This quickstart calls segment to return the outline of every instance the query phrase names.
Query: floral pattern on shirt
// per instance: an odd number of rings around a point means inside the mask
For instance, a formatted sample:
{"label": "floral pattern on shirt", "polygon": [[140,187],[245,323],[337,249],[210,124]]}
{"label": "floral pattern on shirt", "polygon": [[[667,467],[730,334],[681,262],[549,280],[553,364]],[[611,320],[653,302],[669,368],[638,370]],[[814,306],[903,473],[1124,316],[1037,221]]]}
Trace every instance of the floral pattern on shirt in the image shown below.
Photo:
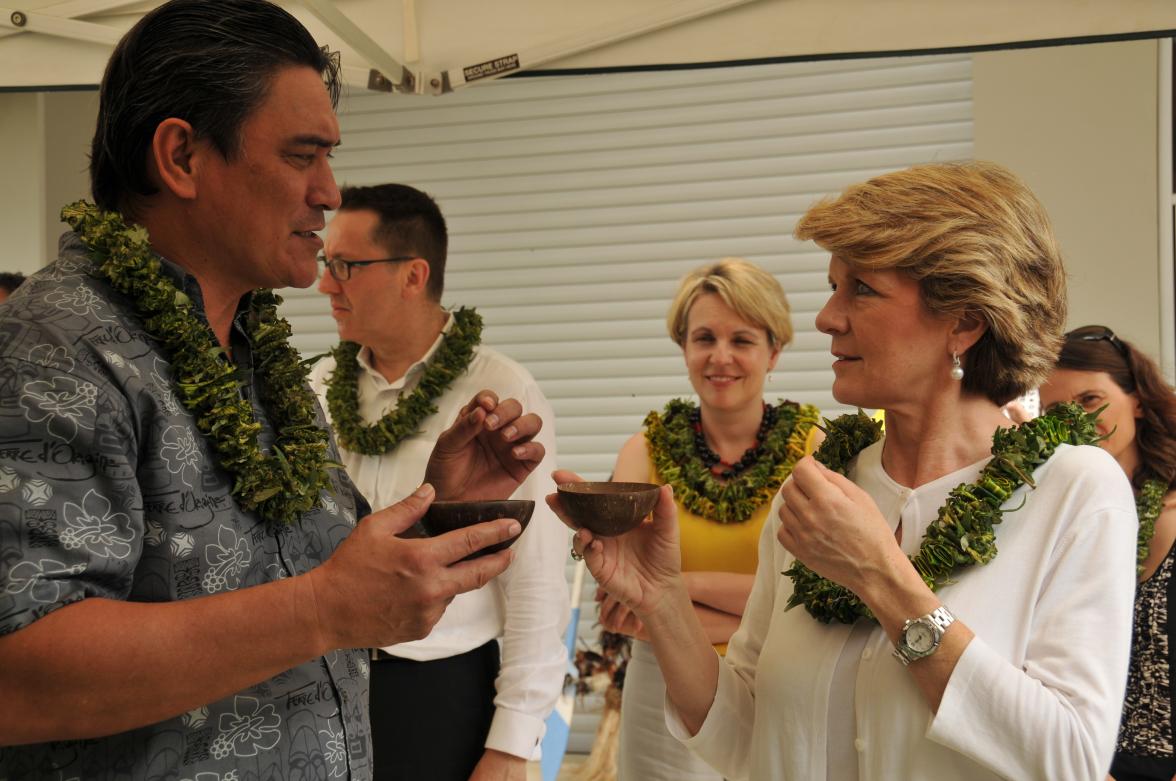
{"label": "floral pattern on shirt", "polygon": [[[92,597],[148,603],[172,602],[261,585],[307,572],[325,561],[350,532],[355,515],[369,511],[343,472],[332,475],[331,502],[288,526],[269,526],[235,504],[232,477],[218,467],[216,457],[172,389],[173,369],[122,298],[102,282],[78,271],[90,263],[72,237],[63,248],[66,258],[31,276],[0,317],[0,636],[18,631],[53,611]],[[371,749],[367,711],[368,683],[360,650],[343,650],[309,661],[241,691],[162,722],[104,738],[0,747],[0,779],[250,781],[333,778],[366,781],[371,778]],[[250,367],[252,348],[239,322],[233,323],[233,356]],[[202,299],[196,281],[165,261],[164,266],[197,307]],[[257,377],[246,378],[245,398],[260,398]],[[273,442],[261,410],[263,449]],[[224,641],[249,643],[247,636]],[[327,458],[339,460],[333,446]]]}
{"label": "floral pattern on shirt", "polygon": [[97,396],[97,387],[91,383],[78,380],[72,377],[59,376],[47,381],[36,381],[25,384],[22,390],[20,403],[29,422],[38,423],[48,421],[49,433],[67,442],[72,442],[77,435],[79,427],[93,430],[92,418]]}
{"label": "floral pattern on shirt", "polygon": [[234,699],[233,712],[221,714],[219,721],[220,733],[212,745],[213,757],[222,758],[231,755],[239,757],[249,757],[256,756],[260,750],[271,750],[277,743],[281,735],[280,727],[281,719],[276,713],[272,704],[261,705],[256,698],[239,696]]}
{"label": "floral pattern on shirt", "polygon": [[68,551],[84,547],[93,556],[125,559],[131,552],[136,533],[130,526],[127,514],[113,511],[110,501],[92,489],[85,494],[81,505],[65,501],[63,514],[66,528],[60,534],[61,543]]}

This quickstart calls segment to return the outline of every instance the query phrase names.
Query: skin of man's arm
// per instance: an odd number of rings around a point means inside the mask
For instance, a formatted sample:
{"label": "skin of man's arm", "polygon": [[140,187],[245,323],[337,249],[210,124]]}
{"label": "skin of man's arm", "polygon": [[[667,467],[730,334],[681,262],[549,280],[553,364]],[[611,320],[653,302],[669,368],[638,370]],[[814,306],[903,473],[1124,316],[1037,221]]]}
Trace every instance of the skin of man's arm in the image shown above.
{"label": "skin of man's arm", "polygon": [[449,566],[471,552],[517,533],[517,521],[500,520],[426,540],[401,540],[393,536],[417,520],[434,495],[428,486],[400,504],[364,519],[327,562],[306,574],[229,593],[169,603],[137,603],[91,598],[59,609],[0,640],[0,690],[5,693],[6,706],[0,710],[0,746],[104,736],[155,723],[237,692],[336,648],[389,645],[425,636],[454,595],[483,585],[507,567],[511,559],[510,550]]}

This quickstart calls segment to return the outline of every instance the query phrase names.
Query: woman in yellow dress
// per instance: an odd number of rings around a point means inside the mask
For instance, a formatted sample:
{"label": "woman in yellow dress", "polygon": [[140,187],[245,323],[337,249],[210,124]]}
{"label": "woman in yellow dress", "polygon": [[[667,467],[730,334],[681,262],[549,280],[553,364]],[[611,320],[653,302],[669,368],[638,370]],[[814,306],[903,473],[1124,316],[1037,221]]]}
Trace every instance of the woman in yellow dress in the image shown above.
{"label": "woman in yellow dress", "polygon": [[[643,430],[629,439],[619,453],[613,479],[622,482],[653,482],[673,485],[681,538],[682,568],[695,611],[720,654],[739,625],[754,580],[759,534],[775,494],[797,460],[814,446],[818,410],[786,401],[770,404],[764,400],[765,380],[793,335],[785,292],[773,276],[746,260],[730,258],[695,269],[683,279],[666,319],[670,335],[681,348],[698,404],[677,399],[647,416]],[[623,605],[601,593],[600,622],[608,630],[636,637],[624,682],[617,775],[620,781],[688,781],[721,778],[667,733],[663,711],[664,681],[638,620]]]}

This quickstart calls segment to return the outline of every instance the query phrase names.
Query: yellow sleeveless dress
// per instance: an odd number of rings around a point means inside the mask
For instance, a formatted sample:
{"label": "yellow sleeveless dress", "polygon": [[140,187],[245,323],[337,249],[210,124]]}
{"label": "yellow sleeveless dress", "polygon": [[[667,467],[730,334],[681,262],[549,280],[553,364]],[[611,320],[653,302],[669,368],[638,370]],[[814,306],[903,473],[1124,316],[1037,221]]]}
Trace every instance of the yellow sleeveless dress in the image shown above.
{"label": "yellow sleeveless dress", "polygon": [[[756,509],[751,518],[744,522],[727,524],[714,522],[698,516],[676,502],[677,506],[683,572],[718,571],[754,575],[758,562],[758,540],[770,507],[769,502]],[[714,645],[719,654],[725,654],[726,643]]]}

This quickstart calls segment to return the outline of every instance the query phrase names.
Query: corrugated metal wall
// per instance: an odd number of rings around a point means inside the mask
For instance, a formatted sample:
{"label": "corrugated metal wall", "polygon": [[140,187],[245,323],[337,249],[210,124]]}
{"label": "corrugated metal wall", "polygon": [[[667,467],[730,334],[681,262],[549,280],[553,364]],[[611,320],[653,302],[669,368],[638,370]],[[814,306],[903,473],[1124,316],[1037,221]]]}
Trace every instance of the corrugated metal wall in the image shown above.
{"label": "corrugated metal wall", "polygon": [[[952,56],[784,64],[672,72],[517,79],[485,85],[439,99],[376,95],[351,95],[340,109],[344,142],[333,165],[340,183],[406,182],[436,196],[450,224],[451,244],[445,303],[477,306],[486,321],[484,340],[528,366],[555,407],[560,464],[595,479],[607,478],[622,441],[638,429],[646,412],[690,391],[679,351],[665,333],[664,316],[679,277],[703,262],[731,255],[745,256],[776,274],[791,298],[796,337],[768,383],[768,392],[838,412],[832,397],[828,339],[814,330],[813,317],[827,297],[826,255],[789,238],[796,219],[814,200],[877,173],[922,162],[969,158],[972,153],[971,58]],[[297,346],[307,355],[325,351],[337,341],[327,305],[314,291],[287,290],[284,312],[294,325]],[[573,725],[572,751],[588,750],[596,724],[591,701],[581,708]],[[595,640],[590,582],[580,629],[582,642]]]}

